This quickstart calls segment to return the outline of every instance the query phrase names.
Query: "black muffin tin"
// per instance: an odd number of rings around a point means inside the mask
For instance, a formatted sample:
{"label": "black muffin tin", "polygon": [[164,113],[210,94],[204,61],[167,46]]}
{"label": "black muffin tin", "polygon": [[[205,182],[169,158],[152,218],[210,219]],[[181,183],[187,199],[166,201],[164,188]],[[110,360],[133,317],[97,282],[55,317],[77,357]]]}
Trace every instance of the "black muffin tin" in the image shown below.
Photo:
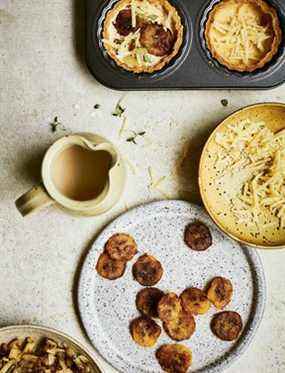
{"label": "black muffin tin", "polygon": [[[91,72],[98,81],[109,88],[121,90],[162,90],[195,89],[266,89],[275,87],[285,81],[285,55],[284,40],[283,38],[277,55],[265,67],[252,73],[240,73],[229,70],[213,59],[206,45],[204,37],[205,24],[209,13],[213,6],[221,0],[169,0],[180,14],[184,28],[184,40],[179,54],[164,68],[158,72],[151,74],[137,74],[129,72],[117,66],[115,62],[107,55],[102,42],[102,27],[106,14],[118,0],[86,0],[86,52],[87,64]],[[266,0],[277,10],[284,38],[285,32],[285,0]]]}

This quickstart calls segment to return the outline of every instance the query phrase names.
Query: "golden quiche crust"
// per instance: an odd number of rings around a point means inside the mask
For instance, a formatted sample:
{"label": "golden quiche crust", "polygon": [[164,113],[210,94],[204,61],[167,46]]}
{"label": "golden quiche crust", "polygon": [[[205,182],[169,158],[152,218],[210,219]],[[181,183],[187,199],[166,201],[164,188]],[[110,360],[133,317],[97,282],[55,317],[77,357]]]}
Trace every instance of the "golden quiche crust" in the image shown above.
{"label": "golden quiche crust", "polygon": [[[115,61],[117,65],[129,71],[136,73],[151,73],[160,70],[172,60],[178,53],[183,41],[183,26],[181,22],[181,19],[177,11],[167,0],[119,0],[114,6],[113,8],[108,11],[103,24],[103,31],[102,33],[104,46],[109,56]],[[132,8],[132,1],[134,1],[139,4],[145,1],[155,6],[157,5],[161,7],[171,21],[174,33],[174,42],[170,53],[160,57],[153,56],[157,61],[150,65],[144,64],[140,64],[134,60],[132,64],[127,64],[119,58],[114,47],[111,42],[111,37],[114,21],[119,12],[127,8]],[[142,31],[138,30],[139,34]],[[157,24],[156,22],[151,24]],[[162,23],[161,25],[165,27]]]}
{"label": "golden quiche crust", "polygon": [[[265,66],[274,56],[277,52],[282,39],[282,33],[277,13],[275,9],[263,0],[221,0],[212,10],[209,14],[204,33],[207,46],[210,51],[213,58],[231,70],[243,72],[252,72]],[[236,45],[241,46],[238,50]]]}

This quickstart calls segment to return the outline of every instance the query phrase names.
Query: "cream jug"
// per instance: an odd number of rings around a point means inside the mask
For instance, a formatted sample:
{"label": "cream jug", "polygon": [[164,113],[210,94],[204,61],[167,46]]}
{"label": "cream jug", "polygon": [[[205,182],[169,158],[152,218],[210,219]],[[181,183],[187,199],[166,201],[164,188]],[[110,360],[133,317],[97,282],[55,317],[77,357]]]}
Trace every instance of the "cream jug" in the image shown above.
{"label": "cream jug", "polygon": [[16,202],[16,206],[22,215],[25,216],[46,206],[54,204],[68,212],[74,215],[85,216],[93,216],[101,214],[112,208],[112,207],[119,199],[123,191],[126,177],[125,167],[121,156],[117,149],[111,143],[101,136],[89,133],[79,133],[65,136],[56,141],[47,151],[44,157],[41,170],[42,178],[42,184],[34,187],[19,198]]}

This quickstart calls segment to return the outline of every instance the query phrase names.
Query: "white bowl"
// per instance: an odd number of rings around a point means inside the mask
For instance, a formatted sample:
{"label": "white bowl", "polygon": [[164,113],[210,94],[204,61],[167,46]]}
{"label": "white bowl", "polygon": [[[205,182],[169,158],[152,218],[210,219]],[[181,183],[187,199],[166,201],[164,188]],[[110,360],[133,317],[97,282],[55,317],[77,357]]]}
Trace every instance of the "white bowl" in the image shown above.
{"label": "white bowl", "polygon": [[82,344],[71,337],[61,332],[51,328],[37,326],[27,325],[16,325],[0,328],[0,343],[6,343],[17,337],[22,338],[30,336],[36,339],[44,337],[50,338],[57,342],[64,342],[73,348],[77,352],[87,357],[90,362],[91,367],[94,373],[103,373],[96,364],[94,355],[83,346]]}

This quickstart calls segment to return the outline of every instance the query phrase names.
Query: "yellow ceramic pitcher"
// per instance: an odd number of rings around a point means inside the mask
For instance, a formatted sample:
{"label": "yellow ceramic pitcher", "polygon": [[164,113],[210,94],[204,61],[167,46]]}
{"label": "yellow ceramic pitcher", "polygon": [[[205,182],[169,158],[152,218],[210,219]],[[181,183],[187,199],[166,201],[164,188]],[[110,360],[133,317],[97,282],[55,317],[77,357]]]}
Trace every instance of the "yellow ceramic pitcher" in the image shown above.
{"label": "yellow ceramic pitcher", "polygon": [[[54,204],[71,214],[81,216],[93,216],[101,214],[112,208],[112,207],[119,199],[123,191],[126,177],[125,167],[121,155],[114,145],[101,136],[89,133],[77,133],[79,134],[68,135],[61,138],[54,143],[47,151],[44,157],[41,170],[42,178],[42,184],[34,187],[19,198],[16,202],[16,206],[22,215],[25,216],[46,206]],[[82,147],[91,151],[96,151],[103,150],[110,154],[111,161],[105,185],[101,193],[93,199],[85,201],[80,201],[69,198],[62,193],[56,186],[52,177],[52,171],[53,163],[61,152],[74,145]]]}

